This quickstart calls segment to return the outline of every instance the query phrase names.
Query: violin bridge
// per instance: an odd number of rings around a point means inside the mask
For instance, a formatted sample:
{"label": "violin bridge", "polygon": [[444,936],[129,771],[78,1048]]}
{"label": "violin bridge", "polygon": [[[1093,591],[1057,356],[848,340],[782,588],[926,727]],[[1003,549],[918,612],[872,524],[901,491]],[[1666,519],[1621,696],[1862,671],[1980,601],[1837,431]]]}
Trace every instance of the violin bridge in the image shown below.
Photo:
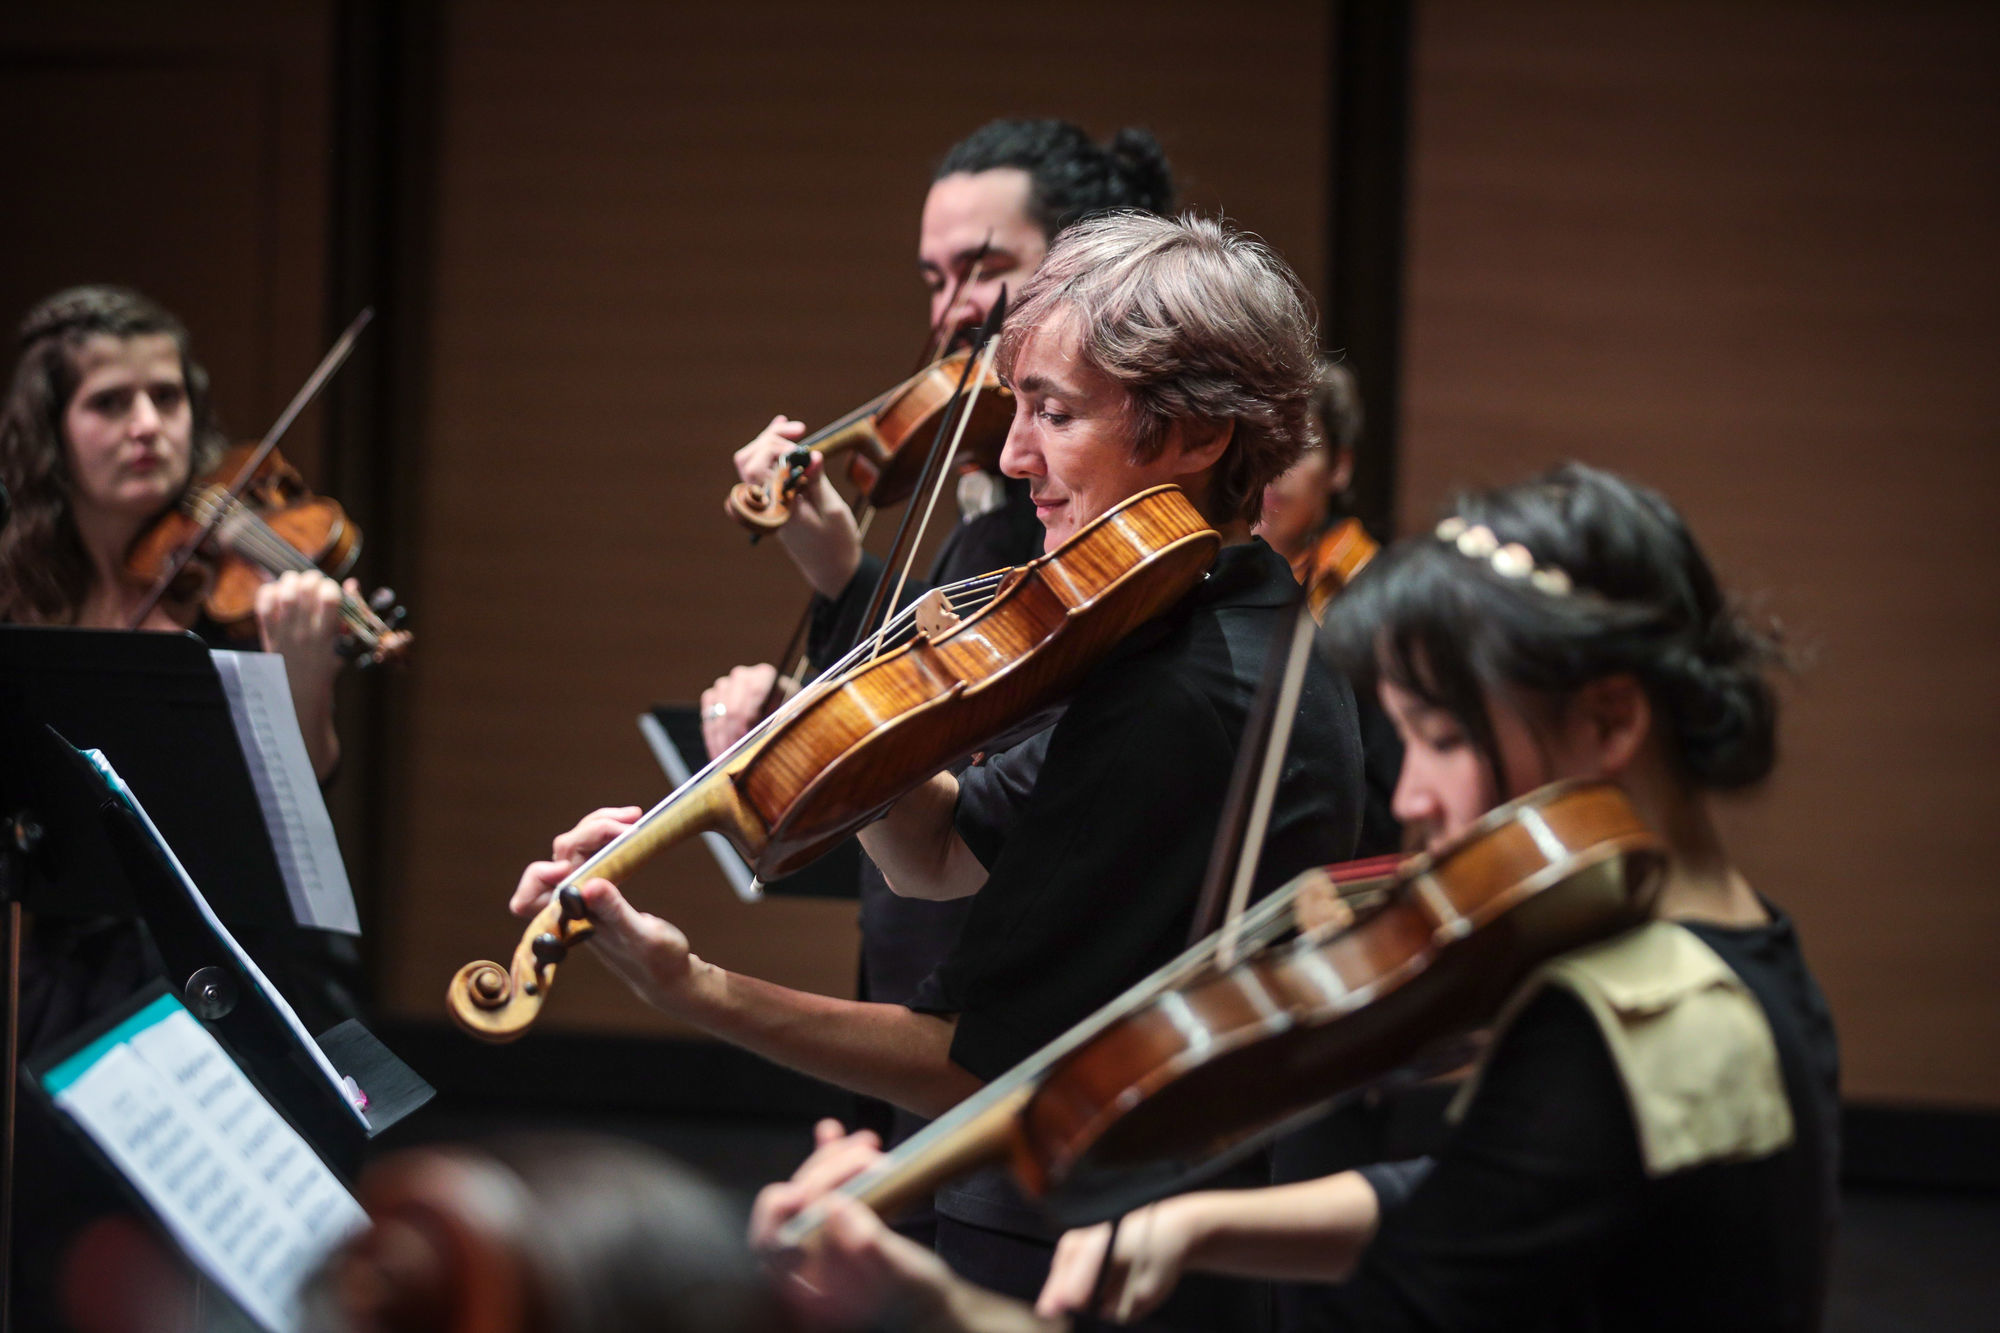
{"label": "violin bridge", "polygon": [[1301,935],[1316,939],[1329,937],[1351,927],[1355,920],[1355,912],[1325,871],[1311,871],[1301,878],[1292,906],[1294,922]]}
{"label": "violin bridge", "polygon": [[940,590],[932,589],[924,594],[917,603],[914,612],[914,620],[919,630],[929,639],[934,642],[957,625],[961,618],[948,604]]}

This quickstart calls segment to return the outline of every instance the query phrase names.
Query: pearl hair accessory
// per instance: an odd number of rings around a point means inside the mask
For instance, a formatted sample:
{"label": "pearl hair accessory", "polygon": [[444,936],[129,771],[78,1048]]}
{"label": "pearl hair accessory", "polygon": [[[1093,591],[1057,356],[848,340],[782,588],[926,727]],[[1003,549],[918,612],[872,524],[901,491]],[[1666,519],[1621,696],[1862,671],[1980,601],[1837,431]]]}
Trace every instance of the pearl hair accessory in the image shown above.
{"label": "pearl hair accessory", "polygon": [[1462,518],[1455,515],[1441,521],[1435,530],[1437,539],[1453,546],[1462,556],[1488,564],[1497,575],[1512,581],[1525,580],[1543,593],[1553,596],[1567,596],[1573,591],[1573,582],[1565,571],[1555,566],[1538,566],[1532,553],[1521,543],[1501,543],[1494,532],[1484,524],[1469,524]]}

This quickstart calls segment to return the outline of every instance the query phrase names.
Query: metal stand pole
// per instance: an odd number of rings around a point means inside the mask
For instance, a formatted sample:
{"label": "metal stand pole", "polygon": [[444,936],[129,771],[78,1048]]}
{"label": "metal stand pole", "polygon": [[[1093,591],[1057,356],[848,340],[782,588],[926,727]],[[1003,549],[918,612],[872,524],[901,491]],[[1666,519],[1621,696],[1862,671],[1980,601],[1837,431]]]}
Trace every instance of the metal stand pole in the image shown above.
{"label": "metal stand pole", "polygon": [[[16,1103],[18,1079],[19,1043],[18,1015],[22,917],[21,905],[8,894],[5,906],[4,983],[6,993],[4,1093],[0,1093],[0,1163],[0,1333],[7,1333],[11,1326],[13,1261],[12,1230],[15,1172]],[[0,878],[7,877],[9,868],[0,866]],[[9,886],[0,886],[4,893]]]}
{"label": "metal stand pole", "polygon": [[13,812],[0,823],[0,903],[4,903],[5,940],[0,940],[0,968],[4,968],[5,1015],[4,1070],[0,1084],[0,1333],[9,1333],[13,1308],[13,1219],[15,1188],[17,1105],[20,1053],[19,1011],[23,916],[20,898],[27,888],[28,859],[42,840],[44,830],[35,815],[26,809]]}

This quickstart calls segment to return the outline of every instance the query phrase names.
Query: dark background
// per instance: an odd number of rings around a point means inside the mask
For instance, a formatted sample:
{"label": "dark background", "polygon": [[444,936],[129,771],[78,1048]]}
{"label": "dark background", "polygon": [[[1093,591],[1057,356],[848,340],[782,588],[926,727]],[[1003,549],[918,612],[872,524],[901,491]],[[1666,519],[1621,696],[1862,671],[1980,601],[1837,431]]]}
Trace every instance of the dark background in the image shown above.
{"label": "dark background", "polygon": [[[801,603],[782,553],[748,546],[719,512],[731,452],[778,411],[821,422],[899,377],[922,334],[915,223],[933,160],[958,136],[995,114],[1066,115],[1098,134],[1141,123],[1165,142],[1192,205],[1263,233],[1322,297],[1329,347],[1347,349],[1369,394],[1362,497],[1376,518],[1427,523],[1452,488],[1579,456],[1657,483],[1681,504],[1731,583],[1782,619],[1801,655],[1776,783],[1728,814],[1733,843],[1756,883],[1795,913],[1841,1025],[1858,1152],[1890,1178],[1999,1179],[2000,989],[1988,956],[2000,935],[1996,566],[2000,488],[2000,11],[1983,4],[1432,0],[1419,4],[1020,3],[971,18],[917,4],[65,3],[19,0],[0,11],[0,112],[11,184],[0,212],[0,312],[81,280],[135,284],[185,316],[235,434],[259,435],[355,308],[379,309],[361,353],[285,450],[367,528],[364,573],[401,591],[420,635],[411,669],[344,685],[345,766],[332,796],[359,893],[381,1019],[467,1080],[566,1069],[586,1100],[597,1053],[669,1029],[590,963],[568,969],[542,1035],[502,1055],[431,1036],[452,970],[513,946],[503,902],[520,866],[584,810],[665,793],[633,721],[654,700],[690,697],[727,666],[776,654]],[[852,905],[824,900],[735,904],[699,849],[682,848],[636,877],[634,893],[683,924],[704,956],[793,984],[844,993],[853,975]]]}

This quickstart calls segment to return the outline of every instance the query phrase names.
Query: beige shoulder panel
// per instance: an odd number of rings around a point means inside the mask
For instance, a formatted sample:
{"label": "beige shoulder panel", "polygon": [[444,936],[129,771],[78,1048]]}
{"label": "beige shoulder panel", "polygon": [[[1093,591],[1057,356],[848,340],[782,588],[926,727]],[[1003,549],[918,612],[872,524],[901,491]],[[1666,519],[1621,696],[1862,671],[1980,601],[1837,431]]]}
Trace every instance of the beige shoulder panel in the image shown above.
{"label": "beige shoulder panel", "polygon": [[[1704,1164],[1764,1157],[1792,1143],[1794,1128],[1774,1040],[1763,1010],[1747,987],[1709,946],[1677,924],[1657,921],[1544,964],[1515,994],[1495,1027],[1501,1032],[1544,985],[1558,985],[1579,997],[1596,1021],[1626,1089],[1648,1174],[1657,1177]],[[1476,1091],[1476,1074],[1453,1104],[1451,1119],[1460,1117]]]}

